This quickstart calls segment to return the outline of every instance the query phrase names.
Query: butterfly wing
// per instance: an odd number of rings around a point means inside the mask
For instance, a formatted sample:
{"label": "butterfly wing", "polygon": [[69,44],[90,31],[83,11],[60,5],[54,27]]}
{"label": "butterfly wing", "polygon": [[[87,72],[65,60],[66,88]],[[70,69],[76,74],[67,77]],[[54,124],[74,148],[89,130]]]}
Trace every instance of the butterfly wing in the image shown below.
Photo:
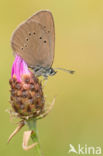
{"label": "butterfly wing", "polygon": [[46,11],[40,11],[31,17],[26,21],[19,26],[17,28],[13,34],[12,37],[11,42],[11,46],[14,52],[22,57],[28,65],[28,66],[32,66],[34,67],[38,65],[44,67],[50,67],[52,64],[54,56],[54,32],[54,25],[53,18],[50,12]]}
{"label": "butterfly wing", "polygon": [[50,48],[50,52],[52,56],[51,60],[50,61],[51,66],[52,65],[54,57],[55,43],[55,29],[53,16],[51,12],[47,10],[42,10],[38,12],[28,19],[30,20],[31,20],[31,19],[36,21],[40,23],[43,27],[45,31],[49,38]]}

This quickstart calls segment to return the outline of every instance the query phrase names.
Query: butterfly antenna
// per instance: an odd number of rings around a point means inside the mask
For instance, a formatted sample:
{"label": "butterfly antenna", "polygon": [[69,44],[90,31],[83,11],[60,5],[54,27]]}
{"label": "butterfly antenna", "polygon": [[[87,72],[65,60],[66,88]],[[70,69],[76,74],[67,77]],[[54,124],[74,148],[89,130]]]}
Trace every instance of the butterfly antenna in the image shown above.
{"label": "butterfly antenna", "polygon": [[64,68],[55,68],[53,69],[59,70],[72,74],[74,74],[75,71],[66,69]]}

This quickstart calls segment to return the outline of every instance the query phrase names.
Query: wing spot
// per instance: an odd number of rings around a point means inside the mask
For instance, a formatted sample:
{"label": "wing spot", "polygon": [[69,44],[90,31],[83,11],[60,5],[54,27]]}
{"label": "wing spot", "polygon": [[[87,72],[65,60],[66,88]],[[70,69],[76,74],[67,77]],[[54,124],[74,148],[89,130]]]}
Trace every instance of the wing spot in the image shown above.
{"label": "wing spot", "polygon": [[28,38],[26,38],[26,41],[28,41]]}
{"label": "wing spot", "polygon": [[44,40],[44,44],[45,43],[48,41]]}
{"label": "wing spot", "polygon": [[46,26],[43,27],[46,28]]}
{"label": "wing spot", "polygon": [[34,35],[37,33],[33,32]]}
{"label": "wing spot", "polygon": [[25,45],[23,46],[27,47],[27,45]]}
{"label": "wing spot", "polygon": [[29,36],[31,36],[31,33],[29,33]]}
{"label": "wing spot", "polygon": [[49,33],[50,33],[49,29],[48,32]]}
{"label": "wing spot", "polygon": [[42,39],[42,37],[41,37],[38,39]]}
{"label": "wing spot", "polygon": [[23,48],[22,46],[21,50],[25,49]]}

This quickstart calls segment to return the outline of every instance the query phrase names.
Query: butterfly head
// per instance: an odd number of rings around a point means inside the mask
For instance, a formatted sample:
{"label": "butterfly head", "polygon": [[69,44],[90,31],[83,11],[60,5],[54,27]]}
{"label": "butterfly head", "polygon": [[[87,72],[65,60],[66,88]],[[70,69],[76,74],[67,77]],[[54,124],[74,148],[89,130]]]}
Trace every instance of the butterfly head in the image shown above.
{"label": "butterfly head", "polygon": [[56,74],[58,72],[56,71],[52,68],[49,68],[48,71],[48,75],[52,76]]}
{"label": "butterfly head", "polygon": [[52,76],[56,74],[56,72],[53,68],[49,67],[48,67],[37,66],[33,68],[34,72],[36,76],[41,76],[45,77]]}

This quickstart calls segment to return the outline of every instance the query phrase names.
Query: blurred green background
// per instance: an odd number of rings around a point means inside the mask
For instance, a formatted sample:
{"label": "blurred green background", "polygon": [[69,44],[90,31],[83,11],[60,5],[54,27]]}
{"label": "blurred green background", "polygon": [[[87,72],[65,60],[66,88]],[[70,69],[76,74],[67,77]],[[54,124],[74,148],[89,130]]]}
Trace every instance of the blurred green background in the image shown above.
{"label": "blurred green background", "polygon": [[55,105],[51,113],[45,118],[39,121],[38,122],[38,127],[40,140],[41,144],[41,148],[45,156],[71,156],[74,154],[68,154],[69,144],[73,144],[76,148],[78,144],[84,145],[86,144],[89,146],[101,146],[103,150],[103,0],[89,0],[42,0],[0,0],[0,155],[9,156],[7,155],[14,156],[34,156],[34,149],[24,152],[21,145],[22,143],[23,131],[28,129],[26,126],[17,134],[9,144],[7,144],[7,140],[12,131],[16,128],[16,124],[10,120],[9,114],[5,110],[10,108],[10,105],[8,101],[10,96],[9,91],[10,88],[8,82],[10,77],[11,67],[14,59],[12,55],[12,51],[10,45],[10,40],[11,34],[17,25],[37,11],[41,9],[49,9],[53,14],[55,22],[56,35],[56,39],[55,56],[53,67],[62,67],[75,70],[76,72],[73,76],[66,73],[60,71],[54,76],[49,78],[47,85],[45,88],[45,93],[47,96],[47,101],[51,102],[54,96],[56,96],[56,100]]}

